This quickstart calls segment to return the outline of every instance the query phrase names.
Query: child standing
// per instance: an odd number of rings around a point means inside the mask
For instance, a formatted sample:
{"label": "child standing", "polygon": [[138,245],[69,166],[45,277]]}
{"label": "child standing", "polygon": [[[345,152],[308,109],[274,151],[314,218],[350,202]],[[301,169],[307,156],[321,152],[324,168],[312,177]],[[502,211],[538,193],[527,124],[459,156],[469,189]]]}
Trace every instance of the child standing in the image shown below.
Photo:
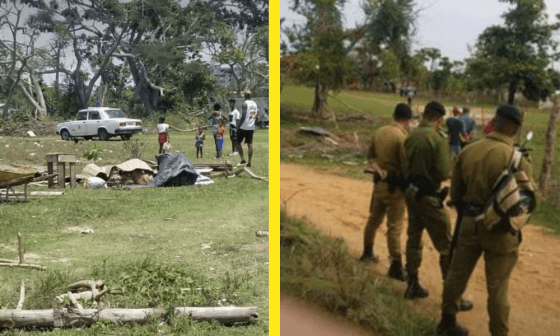
{"label": "child standing", "polygon": [[219,156],[217,157],[221,158],[223,157],[222,152],[223,145],[225,133],[225,128],[222,121],[219,122],[218,135],[218,144]]}
{"label": "child standing", "polygon": [[159,122],[156,127],[157,128],[158,136],[159,150],[159,154],[162,154],[164,150],[163,151],[163,147],[164,143],[169,142],[169,125],[165,123],[165,117],[161,116],[163,117],[160,117]]}
{"label": "child standing", "polygon": [[195,140],[196,140],[195,144],[196,150],[196,156],[198,159],[199,151],[200,153],[200,157],[203,158],[203,148],[205,137],[204,130],[203,132],[203,127],[198,127],[198,130],[196,135],[195,136]]}

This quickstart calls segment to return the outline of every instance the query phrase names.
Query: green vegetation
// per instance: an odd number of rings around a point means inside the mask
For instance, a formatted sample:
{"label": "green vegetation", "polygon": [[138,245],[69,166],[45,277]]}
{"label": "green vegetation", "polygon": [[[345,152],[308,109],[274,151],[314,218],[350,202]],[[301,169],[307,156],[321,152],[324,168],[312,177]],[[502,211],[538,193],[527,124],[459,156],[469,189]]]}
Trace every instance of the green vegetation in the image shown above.
{"label": "green vegetation", "polygon": [[[227,327],[214,323],[201,323],[170,317],[165,326],[154,320],[145,326],[104,323],[82,330],[54,330],[53,335],[200,335],[268,335],[268,238],[255,237],[255,231],[268,229],[268,184],[245,175],[233,179],[217,178],[213,185],[200,187],[156,188],[134,190],[67,188],[64,196],[34,198],[27,202],[0,204],[2,231],[0,238],[0,258],[17,260],[17,232],[23,233],[27,261],[49,267],[47,272],[3,267],[0,272],[0,307],[14,310],[19,298],[19,280],[25,279],[26,289],[25,309],[44,309],[59,305],[55,297],[66,292],[63,287],[77,280],[102,278],[109,287],[122,289],[125,295],[107,295],[103,298],[110,307],[131,307],[216,306],[221,305],[255,306],[259,308],[259,322],[245,326]],[[121,140],[101,141],[60,142],[56,136],[37,139],[0,137],[0,162],[45,165],[45,154],[51,151],[75,153],[79,160],[92,142],[103,149],[96,163],[100,166],[122,162],[129,158],[123,146],[129,143]],[[219,162],[211,158],[213,145],[207,140],[204,159],[195,159],[194,137],[192,133],[171,133],[174,150],[180,150],[195,162]],[[268,132],[257,131],[254,138],[255,154],[252,170],[259,175],[268,177]],[[153,159],[158,147],[156,135],[133,136],[143,142],[142,158]],[[7,330],[0,334],[11,335],[35,334],[40,331]],[[79,234],[85,228],[94,229],[94,234]],[[227,158],[236,164],[240,157]],[[45,187],[28,187],[35,191]],[[87,162],[81,162],[78,166],[83,167]]]}
{"label": "green vegetation", "polygon": [[[362,170],[365,166],[365,150],[374,131],[378,127],[389,121],[395,105],[404,99],[396,94],[389,94],[353,91],[342,91],[334,96],[339,100],[331,99],[330,107],[335,111],[337,118],[343,119],[356,111],[360,111],[367,116],[379,116],[383,118],[343,122],[338,122],[339,130],[336,130],[331,118],[323,119],[319,118],[311,119],[308,112],[313,102],[311,89],[290,85],[286,85],[282,92],[281,99],[281,161],[313,165],[347,177],[369,179],[370,175],[363,175]],[[544,152],[544,140],[549,117],[549,111],[532,108],[523,108],[525,115],[523,134],[533,130],[534,136],[528,147],[532,149],[531,154],[533,165],[533,173],[536,179],[539,179]],[[340,149],[334,148],[332,152],[326,153],[325,144],[313,136],[309,136],[296,132],[299,126],[320,126],[337,135],[357,132],[363,144],[361,148],[355,147]],[[556,232],[560,233],[560,222],[557,217],[557,207],[552,199],[537,209],[533,217],[533,222],[552,228]],[[560,182],[560,139],[556,139],[552,179]],[[471,113],[477,113],[483,108],[486,121],[490,119],[495,110],[495,106],[484,105],[471,107]],[[414,110],[418,112],[427,101],[423,98],[414,99]],[[454,106],[442,99],[441,101],[448,106]],[[296,151],[299,146],[302,150]]]}
{"label": "green vegetation", "polygon": [[288,217],[285,213],[281,213],[281,289],[290,295],[298,297],[323,307],[330,311],[340,314],[386,336],[409,335],[432,335],[435,328],[434,322],[414,311],[411,303],[402,299],[402,289],[397,286],[397,282],[374,272],[371,268],[359,263],[349,253],[344,241],[339,238],[329,237],[312,228],[303,221]]}

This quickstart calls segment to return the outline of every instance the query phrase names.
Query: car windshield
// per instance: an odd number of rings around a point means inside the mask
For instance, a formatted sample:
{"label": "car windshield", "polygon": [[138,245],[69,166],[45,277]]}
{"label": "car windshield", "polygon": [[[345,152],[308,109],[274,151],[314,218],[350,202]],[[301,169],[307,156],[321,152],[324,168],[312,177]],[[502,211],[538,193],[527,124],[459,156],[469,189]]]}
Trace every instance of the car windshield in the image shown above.
{"label": "car windshield", "polygon": [[122,110],[118,109],[113,109],[111,110],[105,110],[105,112],[110,119],[119,118],[127,118],[127,116]]}

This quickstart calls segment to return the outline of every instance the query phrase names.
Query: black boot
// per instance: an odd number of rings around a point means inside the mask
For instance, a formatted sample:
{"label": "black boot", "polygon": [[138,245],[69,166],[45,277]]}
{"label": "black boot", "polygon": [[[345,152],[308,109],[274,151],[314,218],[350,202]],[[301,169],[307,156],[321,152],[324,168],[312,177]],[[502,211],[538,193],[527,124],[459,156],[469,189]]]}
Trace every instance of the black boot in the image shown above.
{"label": "black boot", "polygon": [[368,262],[378,263],[379,261],[379,257],[375,255],[374,256],[373,249],[371,249],[365,248],[363,253],[359,260],[361,261]]}
{"label": "black boot", "polygon": [[442,319],[437,328],[436,333],[439,336],[468,336],[469,330],[459,325],[456,320],[456,316],[453,314],[448,314],[442,313]]}
{"label": "black boot", "polygon": [[388,272],[388,276],[391,278],[399,280],[405,282],[407,279],[407,273],[402,264],[401,258],[400,257],[398,258],[393,258]]}
{"label": "black boot", "polygon": [[474,305],[472,301],[468,300],[461,299],[461,300],[459,304],[459,311],[469,311],[473,309]]}
{"label": "black boot", "polygon": [[425,289],[420,286],[418,278],[418,275],[410,275],[408,281],[408,286],[404,294],[404,298],[407,299],[425,298],[429,296],[429,292]]}

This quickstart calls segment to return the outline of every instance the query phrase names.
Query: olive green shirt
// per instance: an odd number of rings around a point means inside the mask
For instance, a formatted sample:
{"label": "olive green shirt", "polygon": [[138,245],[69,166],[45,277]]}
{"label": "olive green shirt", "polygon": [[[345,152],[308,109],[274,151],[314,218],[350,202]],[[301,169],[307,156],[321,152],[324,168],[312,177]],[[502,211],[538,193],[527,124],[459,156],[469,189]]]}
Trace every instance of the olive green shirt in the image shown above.
{"label": "olive green shirt", "polygon": [[405,141],[404,146],[406,151],[408,178],[413,179],[420,177],[425,178],[430,181],[431,185],[434,190],[439,190],[441,186],[441,182],[451,177],[451,164],[450,149],[447,140],[439,133],[426,121],[422,121],[419,125],[410,135]]}
{"label": "olive green shirt", "polygon": [[[512,138],[496,132],[493,132],[487,136],[465,147],[460,153],[453,172],[451,187],[451,199],[454,201],[461,201],[465,203],[482,206],[491,198],[492,189],[503,171],[507,168],[510,162],[514,148]],[[534,189],[537,189],[532,176],[532,168],[530,163],[527,159],[522,158],[519,168],[527,174]]]}
{"label": "olive green shirt", "polygon": [[397,122],[394,122],[390,124],[382,127],[374,134],[367,156],[369,160],[374,159],[382,170],[386,170],[390,174],[394,174],[398,176],[406,176],[404,169],[406,166],[406,154],[404,148],[404,142],[408,134],[407,129],[401,124]]}

